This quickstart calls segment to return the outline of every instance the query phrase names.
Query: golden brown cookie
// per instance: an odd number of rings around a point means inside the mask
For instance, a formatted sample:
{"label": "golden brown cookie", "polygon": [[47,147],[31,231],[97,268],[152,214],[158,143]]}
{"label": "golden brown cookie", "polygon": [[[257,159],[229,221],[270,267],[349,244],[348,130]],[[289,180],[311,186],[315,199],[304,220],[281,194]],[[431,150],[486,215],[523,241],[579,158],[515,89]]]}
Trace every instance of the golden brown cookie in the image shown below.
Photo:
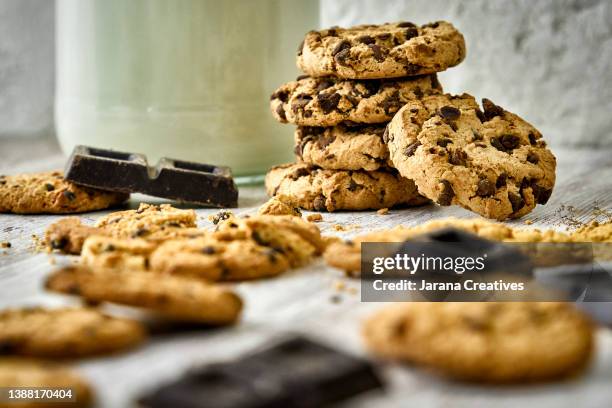
{"label": "golden brown cookie", "polygon": [[80,218],[76,217],[66,217],[52,224],[46,229],[45,236],[45,242],[49,248],[69,254],[80,254],[84,243],[87,238],[94,235],[106,235],[110,234],[103,229],[82,224]]}
{"label": "golden brown cookie", "polygon": [[282,123],[291,123],[303,126],[334,126],[342,123],[357,124],[375,124],[388,122],[401,107],[407,102],[428,95],[442,93],[442,88],[435,75],[428,75],[419,77],[388,80],[355,81],[338,79],[333,77],[316,78],[306,77],[285,84],[278,88],[271,96],[270,106],[273,116]]}
{"label": "golden brown cookie", "polygon": [[583,369],[589,362],[594,346],[594,329],[589,319],[570,304],[548,302],[468,303],[439,302],[435,303],[420,302],[396,304],[383,308],[368,319],[364,326],[363,336],[368,349],[377,356],[417,364],[453,378],[468,381],[498,383],[512,383],[550,380],[574,374]]}
{"label": "golden brown cookie", "polygon": [[376,209],[404,205],[420,205],[429,201],[417,193],[416,186],[412,180],[399,176],[395,170],[388,169],[369,172],[359,171],[325,170],[302,163],[291,163],[273,167],[266,176],[265,182],[267,191],[270,196],[280,194],[289,197],[304,209],[319,211],[356,210]]}
{"label": "golden brown cookie", "polygon": [[52,274],[48,279],[45,286],[48,290],[80,296],[86,300],[96,302],[108,302],[137,307],[146,309],[152,313],[172,320],[188,322],[212,324],[232,324],[238,319],[242,308],[242,301],[236,294],[222,286],[210,284],[202,280],[188,277],[156,274],[147,271],[78,267],[74,266],[62,269]]}
{"label": "golden brown cookie", "polygon": [[93,400],[93,393],[90,385],[78,375],[67,368],[60,365],[48,362],[17,358],[1,357],[0,362],[0,387],[27,388],[69,389],[72,391],[74,400],[63,402],[46,402],[30,400],[22,403],[0,403],[1,408],[39,408],[43,407],[64,408],[80,408],[92,406]]}
{"label": "golden brown cookie", "polygon": [[382,138],[385,125],[359,126],[349,127],[340,125],[333,127],[297,127],[295,134],[295,153],[298,161],[330,170],[360,170],[373,171],[390,166],[388,149]]}
{"label": "golden brown cookie", "polygon": [[461,33],[448,22],[439,21],[420,26],[407,22],[389,23],[378,25],[360,25],[345,29],[337,27],[308,33],[298,49],[297,64],[300,69],[313,76],[324,76],[331,75],[351,79],[393,78],[440,72],[458,64],[465,58],[466,50],[464,39]]}
{"label": "golden brown cookie", "polygon": [[483,100],[484,113],[471,95],[464,94],[459,96],[443,95],[431,96],[407,103],[388,125],[388,132],[385,136],[392,162],[402,175],[411,177],[415,182],[421,194],[444,206],[456,204],[486,217],[501,220],[520,217],[532,211],[537,204],[545,204],[551,195],[555,182],[556,159],[547,147],[539,131],[522,119],[487,100]]}
{"label": "golden brown cookie", "polygon": [[128,199],[128,194],[103,191],[91,188],[79,186],[65,180],[60,171],[42,173],[26,174],[11,176],[0,175],[0,213],[7,212],[21,214],[42,214],[46,213],[57,214],[79,213],[104,209],[120,204]]}
{"label": "golden brown cookie", "polygon": [[291,215],[301,217],[302,214],[300,209],[289,197],[281,196],[275,196],[271,198],[258,209],[258,215]]}
{"label": "golden brown cookie", "polygon": [[0,312],[0,354],[8,354],[38,357],[51,357],[72,358],[111,353],[131,348],[143,342],[146,337],[145,329],[138,322],[126,319],[109,316],[95,309],[85,308],[70,308],[52,309],[31,308],[27,309],[11,309]]}

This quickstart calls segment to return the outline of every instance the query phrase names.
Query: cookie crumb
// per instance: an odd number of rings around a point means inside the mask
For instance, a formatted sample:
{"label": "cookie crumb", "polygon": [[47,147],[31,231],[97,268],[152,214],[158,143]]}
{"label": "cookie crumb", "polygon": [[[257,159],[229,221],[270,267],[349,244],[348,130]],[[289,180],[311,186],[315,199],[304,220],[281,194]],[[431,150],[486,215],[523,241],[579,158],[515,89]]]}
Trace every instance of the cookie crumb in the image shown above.
{"label": "cookie crumb", "polygon": [[336,304],[340,303],[342,301],[342,297],[339,295],[332,295],[330,298],[330,302]]}
{"label": "cookie crumb", "polygon": [[302,215],[301,211],[295,201],[290,198],[282,195],[278,195],[271,198],[258,209],[258,214],[263,215],[291,215],[301,217]]}
{"label": "cookie crumb", "polygon": [[346,231],[346,228],[342,225],[338,224],[334,224],[333,226],[334,230],[339,231]]}
{"label": "cookie crumb", "polygon": [[307,216],[307,221],[312,222],[319,222],[323,221],[323,218],[321,214],[317,213],[315,214],[311,214]]}
{"label": "cookie crumb", "polygon": [[524,223],[526,225],[532,225],[533,223],[533,221],[531,220],[525,220]]}
{"label": "cookie crumb", "polygon": [[228,210],[223,210],[221,211],[220,211],[215,214],[208,216],[208,220],[214,224],[216,225],[220,222],[224,220],[226,220],[234,216],[233,212]]}
{"label": "cookie crumb", "polygon": [[346,285],[344,281],[338,280],[334,282],[334,289],[337,291],[343,291],[346,287]]}
{"label": "cookie crumb", "polygon": [[48,261],[49,259],[49,264],[52,265],[56,265],[57,262],[55,257],[53,256],[49,256]]}
{"label": "cookie crumb", "polygon": [[377,209],[377,214],[381,215],[385,215],[389,213],[389,209],[387,208],[382,208],[378,210]]}
{"label": "cookie crumb", "polygon": [[5,242],[1,242],[0,244],[0,248],[11,248],[12,246],[13,245],[9,242],[7,241]]}

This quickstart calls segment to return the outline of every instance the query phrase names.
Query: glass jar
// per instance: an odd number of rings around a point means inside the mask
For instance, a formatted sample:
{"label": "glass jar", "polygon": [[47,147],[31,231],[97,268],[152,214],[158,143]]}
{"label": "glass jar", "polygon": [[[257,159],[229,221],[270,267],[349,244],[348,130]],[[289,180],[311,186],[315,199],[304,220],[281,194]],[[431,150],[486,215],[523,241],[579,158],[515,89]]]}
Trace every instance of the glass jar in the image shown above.
{"label": "glass jar", "polygon": [[81,144],[147,154],[152,163],[164,156],[179,159],[231,166],[235,176],[262,175],[271,165],[292,160],[293,128],[276,123],[269,111],[269,96],[281,83],[294,79],[298,73],[295,62],[296,49],[306,32],[318,26],[318,0],[58,0],[56,8],[56,132],[63,151],[68,154],[76,144]]}

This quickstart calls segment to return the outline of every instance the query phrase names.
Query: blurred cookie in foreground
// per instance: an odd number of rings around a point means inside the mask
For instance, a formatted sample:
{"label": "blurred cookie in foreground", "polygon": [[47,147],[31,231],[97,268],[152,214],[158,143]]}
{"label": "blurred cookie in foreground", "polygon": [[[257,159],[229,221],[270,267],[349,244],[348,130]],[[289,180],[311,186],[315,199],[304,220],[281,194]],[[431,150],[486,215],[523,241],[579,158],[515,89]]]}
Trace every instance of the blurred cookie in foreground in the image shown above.
{"label": "blurred cookie in foreground", "polygon": [[396,304],[381,309],[367,320],[363,327],[363,337],[368,348],[373,354],[386,359],[402,361],[415,364],[452,378],[464,381],[495,383],[520,383],[552,380],[581,373],[590,361],[594,347],[594,328],[589,319],[570,304],[549,302],[467,303],[440,302],[434,303],[416,302]]}
{"label": "blurred cookie in foreground", "polygon": [[41,388],[70,390],[72,397],[70,401],[54,402],[29,400],[17,403],[0,403],[0,407],[31,408],[51,407],[56,408],[79,408],[92,406],[93,400],[93,393],[91,387],[85,380],[69,369],[53,363],[25,359],[0,357],[0,387],[23,388]]}

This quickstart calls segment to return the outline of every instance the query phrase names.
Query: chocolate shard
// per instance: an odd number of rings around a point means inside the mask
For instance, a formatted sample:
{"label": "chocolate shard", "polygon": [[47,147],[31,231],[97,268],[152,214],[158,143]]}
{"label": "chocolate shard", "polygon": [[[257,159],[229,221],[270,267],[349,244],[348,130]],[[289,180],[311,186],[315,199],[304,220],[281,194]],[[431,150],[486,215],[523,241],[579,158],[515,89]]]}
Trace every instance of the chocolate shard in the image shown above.
{"label": "chocolate shard", "polygon": [[110,191],[128,193],[140,193],[188,203],[214,207],[237,207],[238,190],[235,184],[229,167],[219,166],[162,158],[155,167],[149,167],[145,155],[81,146],[76,146],[65,167],[65,179],[80,185]]}
{"label": "chocolate shard", "polygon": [[382,388],[382,384],[370,363],[302,337],[291,337],[267,349],[247,355],[237,360],[225,363],[209,365],[189,372],[181,378],[150,393],[139,400],[140,405],[149,408],[167,407],[182,408],[247,408],[298,407],[305,408],[327,406],[356,396],[366,391]]}

